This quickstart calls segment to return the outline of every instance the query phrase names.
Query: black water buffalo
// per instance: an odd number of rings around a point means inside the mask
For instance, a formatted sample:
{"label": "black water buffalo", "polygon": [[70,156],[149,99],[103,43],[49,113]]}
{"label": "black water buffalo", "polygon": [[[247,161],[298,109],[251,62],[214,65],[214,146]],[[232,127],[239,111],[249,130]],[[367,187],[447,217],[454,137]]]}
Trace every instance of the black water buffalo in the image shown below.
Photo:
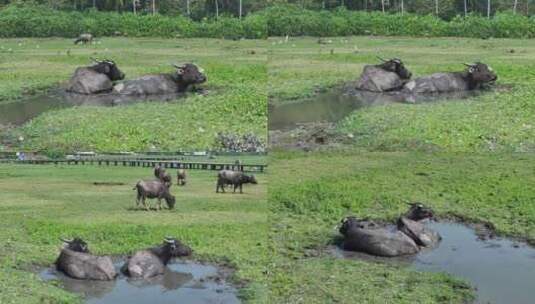
{"label": "black water buffalo", "polygon": [[206,80],[203,69],[194,64],[189,63],[181,66],[174,65],[177,69],[175,73],[147,75],[141,77],[133,80],[129,80],[115,85],[113,89],[115,93],[127,95],[156,95],[185,92],[192,85],[204,83]]}
{"label": "black water buffalo", "polygon": [[157,165],[154,170],[154,174],[156,178],[162,182],[168,187],[170,187],[172,184],[172,179],[171,175],[167,172],[166,172],[165,168],[164,168],[159,165]]}
{"label": "black water buffalo", "polygon": [[354,217],[348,217],[342,220],[342,224],[339,231],[344,237],[344,241],[343,246],[345,250],[365,252],[374,255],[387,257],[400,256],[414,254],[420,251],[421,247],[432,247],[440,241],[440,236],[435,232],[425,227],[421,221],[428,218],[432,218],[433,214],[431,210],[421,204],[417,203],[411,205],[409,211],[398,219],[397,226],[391,227],[376,224],[372,221],[363,220],[359,220]]}
{"label": "black water buffalo", "polygon": [[133,190],[137,190],[136,207],[140,207],[139,206],[141,202],[145,208],[149,211],[149,207],[146,203],[146,198],[152,199],[157,198],[157,209],[160,210],[161,208],[161,200],[164,198],[169,209],[173,209],[176,202],[176,200],[174,196],[170,194],[168,185],[162,181],[158,180],[151,181],[147,181],[141,180],[134,186]]}
{"label": "black water buffalo", "polygon": [[58,270],[75,279],[94,280],[113,280],[117,275],[114,266],[110,257],[104,256],[97,256],[90,254],[88,247],[86,242],[79,238],[76,238],[72,240],[61,240],[66,243],[62,249],[60,254],[55,263]]}
{"label": "black water buffalo", "polygon": [[185,169],[178,169],[177,172],[177,184],[181,186],[187,185],[186,184],[186,180],[187,176],[186,171]]}
{"label": "black water buffalo", "polygon": [[164,273],[165,267],[172,258],[183,256],[190,256],[192,253],[192,249],[174,238],[165,237],[162,245],[150,248],[136,252],[133,256],[129,257],[127,261],[121,269],[124,274],[131,277],[142,278],[149,278]]}
{"label": "black water buffalo", "polygon": [[487,65],[480,62],[473,64],[465,64],[467,67],[465,71],[457,72],[437,73],[415,79],[406,83],[403,88],[403,91],[407,93],[437,93],[473,90],[482,88],[486,84],[496,81],[497,77],[496,73]]}
{"label": "black water buffalo", "polygon": [[88,33],[83,33],[85,34],[80,34],[74,42],[74,44],[77,44],[81,42],[84,44],[89,43],[91,43],[93,39],[94,38],[92,34]]}
{"label": "black water buffalo", "polygon": [[406,81],[410,79],[412,75],[410,71],[406,69],[403,63],[400,59],[395,58],[388,60],[386,60],[379,58],[383,63],[376,65],[366,65],[357,83],[356,88],[360,90],[376,92],[380,92],[391,91],[401,89]]}
{"label": "black water buffalo", "polygon": [[243,193],[242,189],[242,185],[249,183],[254,184],[258,184],[254,175],[247,175],[240,171],[225,170],[221,170],[218,174],[218,178],[216,188],[216,193],[218,193],[220,188],[224,194],[225,192],[225,186],[229,184],[234,186],[233,192],[235,193],[237,188],[239,187],[241,193]]}
{"label": "black water buffalo", "polygon": [[81,94],[93,94],[111,91],[113,87],[113,81],[124,79],[125,75],[117,66],[115,62],[111,60],[106,60],[100,61],[96,59],[92,59],[95,63],[94,65],[85,67],[80,67],[76,69],[67,86],[66,91]]}

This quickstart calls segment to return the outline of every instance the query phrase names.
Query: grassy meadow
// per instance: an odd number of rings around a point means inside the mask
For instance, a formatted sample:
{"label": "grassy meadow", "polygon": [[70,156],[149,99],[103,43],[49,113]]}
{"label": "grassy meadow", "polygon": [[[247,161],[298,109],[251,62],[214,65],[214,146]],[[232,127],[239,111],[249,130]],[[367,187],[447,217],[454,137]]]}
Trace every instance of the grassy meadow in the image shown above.
{"label": "grassy meadow", "polygon": [[344,216],[352,215],[379,220],[393,221],[408,208],[405,202],[420,201],[433,208],[439,218],[461,218],[468,222],[493,224],[498,234],[526,240],[535,245],[535,192],[526,191],[535,181],[535,156],[530,154],[443,154],[391,152],[359,153],[350,150],[334,152],[300,153],[281,152],[270,155],[269,204],[272,220],[270,238],[275,254],[269,277],[272,303],[471,303],[475,294],[468,283],[443,273],[418,272],[405,266],[335,258],[325,250],[339,234],[334,228]]}
{"label": "grassy meadow", "polygon": [[355,146],[373,151],[513,152],[535,152],[535,126],[532,121],[535,116],[535,90],[532,84],[535,79],[533,54],[535,50],[535,40],[517,39],[422,38],[358,36],[354,37],[311,38],[291,38],[286,42],[285,38],[271,38],[268,71],[270,99],[275,105],[298,101],[303,98],[312,96],[317,92],[357,80],[365,65],[379,62],[376,56],[387,58],[400,57],[415,77],[442,71],[458,71],[464,69],[463,62],[473,62],[479,60],[490,65],[498,74],[498,85],[502,87],[497,92],[465,100],[451,100],[421,104],[395,104],[365,108],[357,111],[337,123],[337,130],[346,134],[354,134]]}
{"label": "grassy meadow", "polygon": [[[58,256],[61,243],[57,237],[79,236],[87,241],[91,250],[97,254],[122,255],[160,243],[164,236],[174,236],[192,247],[195,259],[216,263],[228,264],[236,269],[233,280],[240,288],[240,296],[246,301],[252,303],[265,303],[268,288],[263,274],[270,258],[267,240],[267,176],[263,174],[257,175],[259,185],[244,185],[244,194],[215,194],[216,171],[188,171],[188,184],[184,187],[173,186],[171,191],[176,197],[177,202],[174,210],[148,211],[133,210],[136,195],[132,188],[139,179],[153,179],[152,171],[148,168],[73,166],[58,166],[0,165],[0,247],[0,303],[78,303],[81,299],[75,295],[67,293],[52,283],[43,283],[32,270],[39,266],[50,266]],[[124,185],[93,185],[94,182],[124,183]]]}
{"label": "grassy meadow", "polygon": [[146,102],[128,106],[114,107],[81,106],[47,112],[20,127],[8,131],[14,137],[24,136],[25,140],[21,145],[26,149],[67,151],[80,150],[111,151],[145,151],[151,148],[158,151],[168,151],[183,148],[196,149],[213,148],[215,144],[214,138],[217,132],[228,132],[240,134],[253,133],[265,142],[267,125],[266,62],[266,40],[182,39],[132,38],[101,38],[96,44],[84,46],[73,45],[73,39],[50,38],[29,39],[0,39],[0,72],[0,102],[16,102],[25,96],[40,93],[66,83],[76,68],[90,64],[90,57],[114,59],[128,80],[146,74],[174,71],[171,63],[193,62],[204,68],[208,81],[201,86],[209,91],[206,96],[190,94],[187,98],[168,103]]}

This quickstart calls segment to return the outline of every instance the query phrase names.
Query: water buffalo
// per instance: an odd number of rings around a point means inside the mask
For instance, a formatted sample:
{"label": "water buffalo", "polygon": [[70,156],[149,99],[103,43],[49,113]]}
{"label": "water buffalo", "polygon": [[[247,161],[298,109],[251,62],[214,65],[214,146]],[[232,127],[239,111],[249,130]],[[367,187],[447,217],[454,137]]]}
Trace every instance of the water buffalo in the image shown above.
{"label": "water buffalo", "polygon": [[165,168],[164,168],[159,165],[157,165],[154,170],[154,174],[156,178],[162,182],[168,187],[170,187],[172,184],[172,180],[171,175],[167,172],[166,172]]}
{"label": "water buffalo", "polygon": [[222,170],[218,172],[218,177],[216,189],[216,193],[218,193],[220,188],[224,194],[225,192],[225,186],[228,184],[235,186],[233,192],[235,193],[237,188],[239,187],[241,193],[243,193],[242,189],[242,185],[249,183],[254,184],[258,184],[254,175],[247,175],[240,171]]}
{"label": "water buffalo", "polygon": [[178,169],[177,172],[177,184],[182,186],[186,185],[186,179],[187,175],[186,174],[186,170],[184,169]]}
{"label": "water buffalo", "polygon": [[486,84],[496,81],[497,77],[496,73],[487,65],[480,62],[473,64],[465,64],[467,67],[465,71],[459,72],[437,73],[415,79],[406,83],[403,88],[403,92],[408,93],[436,93],[462,91],[480,89]]}
{"label": "water buffalo", "polygon": [[171,258],[183,256],[188,256],[192,254],[191,248],[174,238],[165,237],[162,245],[150,248],[136,252],[133,256],[129,257],[127,261],[121,269],[124,274],[129,276],[139,278],[148,278],[163,274],[165,269],[165,265],[169,262]]}
{"label": "water buffalo", "polygon": [[149,211],[149,207],[146,203],[147,198],[151,199],[156,198],[157,200],[157,209],[160,210],[161,208],[161,199],[165,199],[166,202],[169,209],[173,209],[176,202],[176,200],[174,196],[170,194],[168,185],[160,180],[154,181],[147,181],[141,180],[134,186],[133,190],[137,190],[136,207],[137,207],[142,203],[145,208]]}
{"label": "water buffalo", "polygon": [[366,91],[379,92],[391,91],[401,89],[406,81],[411,78],[412,74],[408,69],[406,69],[403,63],[400,59],[395,58],[388,60],[386,60],[379,58],[384,63],[376,65],[366,65],[356,85],[357,89]]}
{"label": "water buffalo", "polygon": [[91,43],[93,39],[93,35],[89,33],[82,33],[84,34],[80,34],[74,42],[74,44],[77,44],[81,42],[84,44],[89,43]]}
{"label": "water buffalo", "polygon": [[86,242],[79,238],[71,240],[60,239],[66,244],[62,249],[60,254],[55,263],[58,270],[75,279],[94,280],[113,280],[117,275],[114,266],[110,257],[104,256],[97,256],[90,254],[88,247]]}
{"label": "water buffalo", "polygon": [[414,254],[420,251],[421,247],[432,247],[440,241],[440,236],[435,232],[427,228],[420,221],[433,217],[432,211],[421,204],[417,203],[412,205],[406,215],[400,217],[396,226],[389,226],[379,225],[371,221],[363,220],[359,220],[354,217],[348,217],[342,220],[342,224],[339,231],[344,237],[344,241],[343,246],[345,250],[365,252],[374,255],[388,257],[400,256]]}
{"label": "water buffalo", "polygon": [[125,75],[117,66],[115,62],[110,60],[106,60],[100,61],[96,59],[92,59],[95,63],[94,65],[85,67],[80,67],[76,69],[67,86],[66,91],[81,94],[95,94],[110,91],[113,87],[113,81],[124,79]]}
{"label": "water buffalo", "polygon": [[113,89],[115,93],[127,95],[156,95],[185,92],[189,86],[204,83],[206,80],[203,69],[194,64],[189,63],[181,66],[177,65],[173,65],[178,70],[174,73],[146,75],[134,80],[129,80],[115,85]]}

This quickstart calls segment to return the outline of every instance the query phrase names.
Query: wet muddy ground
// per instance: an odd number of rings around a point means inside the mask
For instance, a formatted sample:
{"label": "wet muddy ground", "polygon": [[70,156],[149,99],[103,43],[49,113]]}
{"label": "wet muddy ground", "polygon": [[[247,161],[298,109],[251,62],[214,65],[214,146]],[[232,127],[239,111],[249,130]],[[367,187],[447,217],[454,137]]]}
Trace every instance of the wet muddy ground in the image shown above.
{"label": "wet muddy ground", "polygon": [[340,258],[359,259],[370,261],[399,264],[414,268],[421,271],[445,272],[464,279],[471,283],[476,289],[477,303],[507,304],[511,303],[522,304],[532,303],[535,296],[535,248],[523,243],[503,238],[486,238],[492,235],[486,234],[482,235],[480,230],[472,228],[462,224],[445,222],[432,222],[427,225],[442,236],[442,240],[436,248],[423,250],[415,256],[396,258],[382,258],[360,253],[345,251],[333,246],[328,249],[335,256]]}
{"label": "wet muddy ground", "polygon": [[472,98],[490,91],[469,91],[434,94],[410,95],[399,92],[376,93],[356,90],[349,85],[345,85],[326,92],[320,93],[312,97],[290,103],[279,105],[275,102],[269,103],[269,120],[268,125],[270,146],[277,148],[294,148],[308,150],[313,150],[320,147],[338,145],[349,142],[353,139],[352,134],[337,134],[334,129],[335,123],[341,120],[355,111],[366,107],[386,105],[396,103],[414,104],[450,100],[460,100]]}
{"label": "wet muddy ground", "polygon": [[[100,281],[78,280],[68,277],[52,268],[43,269],[39,275],[44,281],[59,280],[61,286],[68,291],[79,294],[83,297],[85,303],[94,304],[107,304],[128,303],[132,304],[143,303],[173,304],[177,303],[206,304],[216,303],[227,304],[241,303],[237,295],[237,290],[226,281],[231,271],[211,265],[207,265],[191,261],[178,261],[168,265],[167,270],[163,275],[147,279],[131,279],[121,274],[115,281]],[[114,263],[118,271],[124,261],[116,260]]]}
{"label": "wet muddy ground", "polygon": [[[140,102],[152,101],[159,102],[167,102],[179,100],[187,95],[184,93],[144,96],[136,96],[112,94],[102,94],[88,95],[69,93],[59,89],[52,89],[46,93],[26,97],[15,102],[0,104],[0,125],[20,125],[48,111],[77,106],[102,106],[109,107],[132,104]],[[200,92],[199,93],[204,94],[207,92]]]}

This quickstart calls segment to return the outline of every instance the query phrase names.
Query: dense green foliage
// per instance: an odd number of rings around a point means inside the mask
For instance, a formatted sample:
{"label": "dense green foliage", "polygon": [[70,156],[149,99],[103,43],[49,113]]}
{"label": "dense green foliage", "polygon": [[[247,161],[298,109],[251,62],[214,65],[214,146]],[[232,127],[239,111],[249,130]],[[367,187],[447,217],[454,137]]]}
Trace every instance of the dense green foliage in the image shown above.
{"label": "dense green foliage", "polygon": [[[258,175],[259,185],[244,186],[244,194],[215,194],[215,172],[188,170],[188,184],[184,187],[172,186],[171,191],[176,197],[176,209],[149,212],[132,210],[135,204],[135,193],[131,187],[140,179],[153,177],[150,168],[104,167],[81,167],[5,165],[0,166],[0,250],[0,303],[71,303],[80,302],[75,296],[60,289],[53,283],[44,283],[32,271],[36,271],[36,265],[50,267],[57,257],[60,244],[58,237],[80,236],[87,241],[91,250],[97,254],[122,255],[160,243],[163,236],[172,235],[191,246],[194,251],[194,259],[216,263],[228,263],[237,269],[233,280],[241,286],[240,295],[252,303],[265,303],[266,286],[262,266],[268,264],[270,254],[267,249],[266,180],[265,175]],[[124,185],[96,186],[93,182],[125,183]]]}
{"label": "dense green foliage", "polygon": [[188,18],[179,16],[173,17],[158,15],[135,15],[131,13],[99,12],[94,11],[82,12],[73,12],[54,10],[44,6],[10,5],[0,10],[0,37],[75,37],[81,33],[88,32],[98,37],[106,36],[123,35],[133,37],[202,37],[225,38],[264,38],[267,34],[264,17],[260,15],[249,15],[241,21],[237,18],[221,17],[217,20],[206,20],[195,22]]}
{"label": "dense green foliage", "polygon": [[418,272],[402,265],[377,263],[358,260],[345,260],[332,256],[327,249],[339,234],[334,228],[344,216],[348,215],[395,222],[396,217],[407,210],[406,201],[421,201],[432,207],[440,218],[460,217],[472,222],[491,222],[500,234],[514,236],[535,242],[535,211],[533,207],[534,193],[526,190],[535,182],[535,155],[511,154],[487,154],[371,153],[349,150],[334,152],[310,153],[271,153],[270,158],[269,205],[273,222],[270,237],[275,255],[270,277],[272,298],[273,303],[333,303],[471,303],[471,291],[466,284],[445,274]]}
{"label": "dense green foliage", "polygon": [[509,12],[498,13],[490,19],[475,14],[464,17],[456,16],[447,21],[432,15],[404,14],[386,14],[379,12],[353,11],[341,8],[331,11],[322,11],[308,10],[294,5],[277,5],[248,15],[242,19],[221,16],[217,19],[204,19],[197,21],[182,16],[146,15],[136,15],[132,13],[100,12],[92,10],[82,12],[53,10],[46,6],[10,5],[1,10],[0,19],[0,37],[74,37],[83,32],[90,32],[98,37],[117,35],[125,35],[133,37],[188,37],[239,38],[264,38],[268,36],[298,36],[302,35],[319,36],[367,35],[408,36],[449,36],[487,38],[492,37],[519,38],[535,38],[535,19]]}
{"label": "dense green foliage", "polygon": [[313,36],[373,35],[398,36],[429,36],[433,37],[448,36],[486,38],[493,37],[516,38],[528,38],[535,37],[535,19],[509,13],[499,13],[491,19],[477,15],[470,15],[466,17],[456,17],[449,21],[443,20],[432,15],[400,14],[384,14],[380,12],[351,11],[343,9],[332,11],[321,11],[305,10],[300,8],[288,6],[277,6],[266,9],[263,13],[267,14],[269,36],[281,36],[285,35],[296,36],[306,35]]}

